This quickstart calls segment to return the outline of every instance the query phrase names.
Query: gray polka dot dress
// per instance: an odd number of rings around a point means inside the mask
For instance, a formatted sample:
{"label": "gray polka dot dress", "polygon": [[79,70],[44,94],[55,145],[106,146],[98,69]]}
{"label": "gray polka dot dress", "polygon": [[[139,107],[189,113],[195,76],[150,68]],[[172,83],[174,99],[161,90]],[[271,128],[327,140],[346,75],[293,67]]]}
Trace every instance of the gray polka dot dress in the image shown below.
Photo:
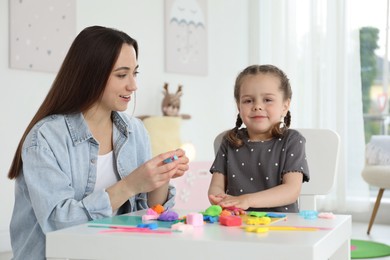
{"label": "gray polka dot dress", "polygon": [[[223,140],[210,170],[210,173],[219,172],[227,176],[227,183],[226,192],[227,194],[236,196],[265,190],[281,184],[283,175],[289,172],[301,172],[303,175],[303,181],[309,181],[309,171],[305,151],[305,139],[297,130],[289,129],[283,138],[276,138],[266,141],[251,142],[245,128],[239,130],[239,136],[243,137],[244,145],[238,148],[231,147],[225,138]],[[298,212],[298,202],[292,204],[273,208],[251,208],[247,210],[251,211],[286,212]]]}

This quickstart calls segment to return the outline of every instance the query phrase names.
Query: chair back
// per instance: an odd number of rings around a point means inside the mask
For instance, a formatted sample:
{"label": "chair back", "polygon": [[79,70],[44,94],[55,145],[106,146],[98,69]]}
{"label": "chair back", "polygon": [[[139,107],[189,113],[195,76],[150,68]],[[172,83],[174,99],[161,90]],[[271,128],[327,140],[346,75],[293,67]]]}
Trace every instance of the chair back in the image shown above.
{"label": "chair back", "polygon": [[[310,181],[303,183],[299,199],[299,206],[300,210],[316,210],[316,195],[325,195],[329,193],[333,185],[338,166],[340,139],[337,133],[328,129],[317,129],[301,128],[296,130],[300,132],[306,139],[306,155],[308,162],[310,178]],[[218,134],[214,141],[214,150],[216,155],[224,135],[226,131]]]}
{"label": "chair back", "polygon": [[316,195],[324,195],[328,194],[333,186],[338,166],[340,139],[337,133],[328,129],[296,129],[306,138],[306,155],[308,162],[310,178],[310,181],[303,183],[299,200],[300,210],[316,210]]}

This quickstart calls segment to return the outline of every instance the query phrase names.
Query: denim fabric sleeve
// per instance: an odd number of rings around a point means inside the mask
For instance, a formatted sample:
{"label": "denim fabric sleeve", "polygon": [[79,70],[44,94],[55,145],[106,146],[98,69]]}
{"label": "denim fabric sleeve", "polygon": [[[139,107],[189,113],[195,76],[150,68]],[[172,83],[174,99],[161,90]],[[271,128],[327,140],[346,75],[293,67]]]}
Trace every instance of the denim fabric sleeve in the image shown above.
{"label": "denim fabric sleeve", "polygon": [[[104,191],[90,193],[89,195],[85,195],[85,187],[87,182],[80,172],[86,171],[82,167],[79,172],[75,174],[71,174],[66,170],[61,168],[61,163],[57,161],[56,157],[52,151],[46,146],[38,145],[40,146],[31,146],[23,149],[22,153],[23,163],[23,173],[33,209],[37,219],[44,233],[66,227],[87,222],[93,219],[111,216],[112,210],[108,196]],[[80,189],[81,185],[84,185],[84,189]],[[64,161],[68,158],[60,158]]]}
{"label": "denim fabric sleeve", "polygon": [[173,208],[175,204],[176,188],[174,186],[170,185],[169,184],[168,194],[168,198],[164,205],[163,205],[165,209],[168,208]]}

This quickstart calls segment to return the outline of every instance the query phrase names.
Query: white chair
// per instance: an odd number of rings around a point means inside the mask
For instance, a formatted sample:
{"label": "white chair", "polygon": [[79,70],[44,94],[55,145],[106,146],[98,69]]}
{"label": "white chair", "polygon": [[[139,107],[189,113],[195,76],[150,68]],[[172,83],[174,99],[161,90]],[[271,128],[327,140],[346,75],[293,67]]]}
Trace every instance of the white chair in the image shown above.
{"label": "white chair", "polygon": [[361,174],[364,180],[371,186],[378,187],[379,189],[367,230],[367,234],[369,234],[373,224],[385,189],[390,189],[390,160],[389,162],[390,154],[390,136],[382,135],[372,136],[370,142],[366,146],[366,162]]}
{"label": "white chair", "polygon": [[[305,129],[296,129],[306,138],[306,154],[308,162],[310,178],[310,181],[303,183],[299,200],[299,206],[300,210],[316,210],[316,195],[325,195],[329,193],[333,185],[337,170],[338,164],[340,140],[339,135],[334,131],[327,129]],[[214,148],[215,154],[217,153],[223,137],[226,131],[225,131],[216,136],[214,143]]]}
{"label": "white chair", "polygon": [[377,213],[385,189],[390,189],[390,165],[367,165],[367,163],[362,171],[362,176],[365,181],[372,186],[379,187],[379,189],[375,204],[372,213],[367,231],[368,236],[369,235]]}

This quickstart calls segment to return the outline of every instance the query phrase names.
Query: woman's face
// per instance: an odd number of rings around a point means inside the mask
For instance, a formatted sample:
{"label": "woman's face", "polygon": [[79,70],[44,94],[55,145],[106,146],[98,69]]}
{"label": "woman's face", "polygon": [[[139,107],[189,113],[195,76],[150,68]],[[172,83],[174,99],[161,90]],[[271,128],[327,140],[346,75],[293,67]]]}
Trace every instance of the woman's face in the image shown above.
{"label": "woman's face", "polygon": [[107,83],[99,106],[110,111],[124,111],[126,110],[131,99],[132,93],[137,90],[136,78],[138,71],[138,65],[136,57],[136,53],[134,47],[127,44],[123,44],[121,51],[107,82]]}
{"label": "woman's face", "polygon": [[283,93],[279,88],[281,83],[279,78],[271,74],[259,74],[255,75],[249,75],[244,78],[243,79],[240,89],[240,95],[238,103],[238,109],[243,122],[247,128],[249,136],[252,140],[262,140],[270,138],[272,136],[271,131],[273,125],[279,122],[282,116],[286,115],[289,108],[290,100],[283,101]]}

